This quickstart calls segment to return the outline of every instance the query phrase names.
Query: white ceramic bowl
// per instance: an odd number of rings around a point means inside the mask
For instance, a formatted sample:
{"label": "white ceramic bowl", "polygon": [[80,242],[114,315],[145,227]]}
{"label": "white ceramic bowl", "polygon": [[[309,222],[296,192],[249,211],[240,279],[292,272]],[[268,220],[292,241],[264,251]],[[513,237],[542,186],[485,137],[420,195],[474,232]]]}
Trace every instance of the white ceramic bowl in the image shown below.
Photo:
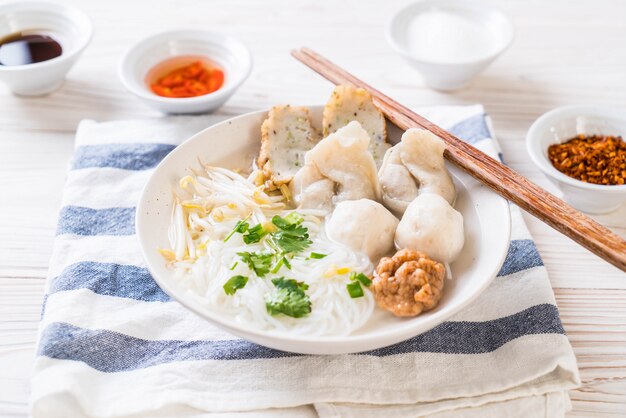
{"label": "white ceramic bowl", "polygon": [[[316,354],[332,354],[358,352],[390,345],[417,335],[439,324],[470,303],[487,287],[499,270],[507,253],[510,236],[510,218],[508,202],[456,167],[449,166],[458,191],[455,207],[464,215],[466,243],[461,255],[451,266],[453,279],[446,281],[444,295],[437,308],[414,318],[398,318],[378,308],[366,325],[347,337],[306,337],[275,331],[259,331],[213,311],[187,290],[178,286],[157,248],[169,248],[167,233],[170,218],[173,192],[180,178],[191,173],[191,168],[198,168],[198,158],[208,164],[231,168],[247,168],[258,151],[260,143],[260,127],[267,115],[265,110],[240,116],[207,128],[179,146],[166,157],[155,170],[143,191],[136,211],[136,230],[144,258],[153,277],[165,292],[202,317],[232,333],[265,346],[287,351]],[[321,125],[322,106],[310,107],[314,123]],[[390,126],[390,138],[396,143],[402,133]]]}
{"label": "white ceramic bowl", "polygon": [[8,3],[0,5],[0,38],[22,31],[31,31],[38,34],[48,35],[61,44],[62,53],[59,57],[33,64],[13,66],[0,66],[0,80],[8,85],[12,92],[19,95],[34,96],[47,94],[59,88],[62,84],[67,73],[74,64],[91,39],[93,31],[91,19],[82,12],[74,8],[53,3],[27,2]]}
{"label": "white ceramic bowl", "polygon": [[594,214],[607,213],[613,211],[626,202],[626,185],[600,185],[583,182],[568,176],[556,169],[549,160],[547,152],[549,145],[557,143],[561,143],[579,134],[594,135],[618,135],[626,139],[626,118],[623,112],[597,106],[578,105],[557,108],[544,114],[534,122],[527,134],[526,140],[527,150],[531,159],[546,176],[552,182],[563,192],[563,198],[574,207],[582,211]]}
{"label": "white ceramic bowl", "polygon": [[[123,57],[119,67],[119,76],[127,89],[148,105],[164,113],[201,113],[213,111],[223,105],[244,81],[249,76],[252,66],[252,59],[249,50],[238,40],[228,36],[213,32],[202,30],[174,30],[156,34],[141,41],[130,48]],[[149,72],[156,65],[168,59],[180,56],[205,57],[219,66],[224,70],[225,78],[223,86],[219,90],[206,95],[188,98],[170,98],[159,96],[151,91],[146,79]]]}
{"label": "white ceramic bowl", "polygon": [[[460,89],[468,85],[475,76],[507,49],[514,39],[514,27],[511,21],[502,13],[481,3],[469,0],[423,0],[409,5],[396,12],[388,23],[386,33],[388,41],[394,50],[402,55],[408,63],[414,67],[422,76],[426,85],[436,90],[449,91]],[[410,30],[411,22],[421,14],[432,11],[444,11],[473,20],[488,30],[492,45],[491,50],[470,60],[444,61],[422,56],[417,56],[410,46]]]}

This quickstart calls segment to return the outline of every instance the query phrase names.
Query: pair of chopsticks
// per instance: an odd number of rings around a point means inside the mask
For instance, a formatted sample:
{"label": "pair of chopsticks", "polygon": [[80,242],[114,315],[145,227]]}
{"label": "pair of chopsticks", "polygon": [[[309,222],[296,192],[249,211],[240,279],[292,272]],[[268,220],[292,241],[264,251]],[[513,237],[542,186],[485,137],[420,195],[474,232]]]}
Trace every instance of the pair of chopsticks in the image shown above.
{"label": "pair of chopsticks", "polygon": [[497,193],[516,204],[539,219],[570,238],[600,257],[626,272],[626,241],[608,229],[573,208],[563,201],[533,183],[518,173],[385,95],[313,51],[306,48],[291,51],[294,57],[333,83],[338,84],[351,84],[369,91],[373,98],[374,102],[390,121],[403,130],[416,127],[426,129],[443,139],[446,144],[445,157]]}

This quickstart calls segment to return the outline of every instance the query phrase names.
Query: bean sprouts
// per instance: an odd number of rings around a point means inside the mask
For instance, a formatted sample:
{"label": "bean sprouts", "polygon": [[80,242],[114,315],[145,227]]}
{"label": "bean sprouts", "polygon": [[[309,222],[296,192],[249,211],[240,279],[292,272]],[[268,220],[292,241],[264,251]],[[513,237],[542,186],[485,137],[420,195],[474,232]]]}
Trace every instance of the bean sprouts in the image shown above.
{"label": "bean sprouts", "polygon": [[[326,210],[298,210],[298,215],[302,217],[301,226],[307,228],[311,244],[302,252],[288,255],[286,264],[273,264],[274,271],[261,277],[237,254],[244,252],[276,252],[275,243],[268,239],[246,244],[241,233],[232,233],[240,221],[245,220],[251,228],[258,224],[265,225],[275,216],[285,217],[294,211],[283,194],[270,194],[254,184],[255,172],[247,178],[221,167],[204,166],[205,170],[183,178],[179,182],[180,187],[176,195],[169,232],[170,250],[162,250],[175,272],[174,277],[176,284],[186,289],[209,309],[255,329],[315,336],[345,336],[358,329],[370,318],[375,304],[372,294],[366,289],[363,297],[352,299],[346,289],[351,273],[371,274],[373,268],[369,258],[329,239],[324,230]],[[265,296],[275,288],[271,279],[279,276],[307,284],[306,294],[312,303],[309,315],[296,318],[281,314],[273,316],[267,310]],[[225,294],[224,284],[235,275],[248,277],[247,284],[232,294]],[[322,258],[310,258],[311,253],[324,254]]]}

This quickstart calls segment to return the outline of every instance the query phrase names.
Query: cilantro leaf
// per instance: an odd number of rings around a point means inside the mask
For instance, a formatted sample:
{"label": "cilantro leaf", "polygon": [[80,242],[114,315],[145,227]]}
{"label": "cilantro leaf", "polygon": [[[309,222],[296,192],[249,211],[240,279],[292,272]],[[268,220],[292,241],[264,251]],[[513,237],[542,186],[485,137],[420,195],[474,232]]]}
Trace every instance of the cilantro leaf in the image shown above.
{"label": "cilantro leaf", "polygon": [[311,252],[309,258],[312,259],[322,259],[326,257],[328,255],[326,254],[314,252]]}
{"label": "cilantro leaf", "polygon": [[288,253],[297,253],[301,252],[311,245],[312,241],[310,240],[307,228],[303,227],[299,227],[293,230],[281,230],[273,234],[276,244],[280,247],[283,252]]}
{"label": "cilantro leaf", "polygon": [[297,253],[302,251],[312,244],[312,242],[309,238],[308,229],[300,225],[304,219],[294,211],[284,218],[276,215],[272,218],[272,222],[279,230],[271,234],[278,247],[285,253]]}
{"label": "cilantro leaf", "polygon": [[248,281],[248,277],[239,275],[237,275],[232,277],[224,284],[223,289],[227,295],[231,295],[235,294],[237,290],[242,288],[246,285]]}
{"label": "cilantro leaf", "polygon": [[276,215],[271,220],[274,225],[281,229],[287,229],[291,227],[292,225],[296,225],[290,223],[283,218],[279,217],[281,216]]}
{"label": "cilantro leaf", "polygon": [[273,258],[273,254],[265,252],[238,252],[237,255],[240,256],[241,260],[247,264],[249,268],[255,272],[259,277],[265,276],[270,270]]}
{"label": "cilantro leaf", "polygon": [[298,225],[304,221],[304,219],[301,215],[296,212],[292,212],[285,216],[284,220],[291,224],[295,224]]}
{"label": "cilantro leaf", "polygon": [[272,279],[272,283],[275,285],[275,289],[265,295],[266,306],[267,312],[273,315],[282,314],[296,318],[304,317],[311,312],[311,301],[304,291],[308,289],[307,283],[298,282],[293,279],[286,279],[282,278]]}
{"label": "cilantro leaf", "polygon": [[311,311],[311,303],[308,296],[299,294],[288,290],[289,289],[274,289],[273,291],[265,295],[265,299],[267,312],[274,316],[275,315],[282,314],[296,318],[300,318],[308,315]]}
{"label": "cilantro leaf", "polygon": [[295,226],[299,225],[303,222],[304,218],[296,212],[292,212],[283,218],[277,215],[272,218],[272,223],[281,229],[288,229]]}
{"label": "cilantro leaf", "polygon": [[282,277],[272,279],[272,283],[278,288],[283,289],[289,289],[295,291],[301,291],[304,295],[304,291],[308,290],[309,285],[303,282],[298,282],[293,279],[286,279]]}

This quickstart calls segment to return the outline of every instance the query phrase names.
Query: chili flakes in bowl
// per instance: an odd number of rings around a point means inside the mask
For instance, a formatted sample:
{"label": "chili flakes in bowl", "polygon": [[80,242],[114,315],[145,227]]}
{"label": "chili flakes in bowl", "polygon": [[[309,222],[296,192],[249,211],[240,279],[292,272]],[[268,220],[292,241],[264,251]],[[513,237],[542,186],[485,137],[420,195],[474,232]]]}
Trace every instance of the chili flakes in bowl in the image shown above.
{"label": "chili flakes in bowl", "polygon": [[626,181],[626,144],[620,136],[610,136],[594,135],[588,136],[580,134],[560,144],[553,144],[548,147],[548,157],[555,168],[568,176],[584,182],[602,185],[624,185]]}

